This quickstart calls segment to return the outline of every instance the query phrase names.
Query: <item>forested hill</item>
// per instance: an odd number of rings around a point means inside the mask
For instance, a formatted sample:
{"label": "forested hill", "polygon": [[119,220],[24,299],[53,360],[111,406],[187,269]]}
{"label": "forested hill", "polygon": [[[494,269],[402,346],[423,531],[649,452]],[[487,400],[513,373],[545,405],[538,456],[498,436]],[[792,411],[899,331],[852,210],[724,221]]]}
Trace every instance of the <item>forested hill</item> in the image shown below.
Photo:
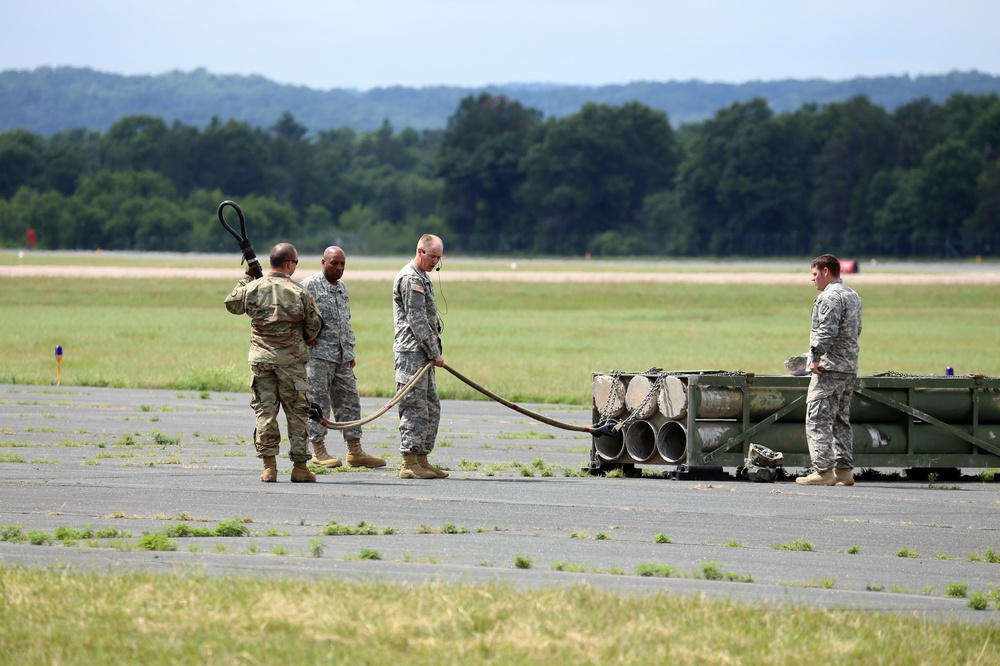
{"label": "forested hill", "polygon": [[645,82],[589,87],[563,85],[515,84],[473,88],[452,87],[378,88],[363,92],[345,89],[320,90],[279,84],[259,76],[214,75],[202,69],[151,76],[127,76],[98,72],[87,68],[43,67],[31,71],[11,70],[0,72],[0,131],[19,127],[44,136],[79,126],[103,132],[124,116],[146,114],[203,128],[214,118],[244,121],[255,127],[271,127],[287,110],[312,133],[345,126],[361,132],[376,129],[387,118],[395,128],[432,129],[444,127],[462,98],[484,92],[503,96],[559,119],[577,112],[587,101],[619,106],[633,100],[667,113],[673,127],[705,120],[734,103],[763,97],[775,113],[793,112],[809,102],[822,105],[862,95],[889,111],[921,97],[941,104],[953,93],[979,94],[1000,93],[1000,77],[972,71],[914,77],[892,76],[834,81],[816,79],[750,82],[739,84],[709,83],[695,81]]}

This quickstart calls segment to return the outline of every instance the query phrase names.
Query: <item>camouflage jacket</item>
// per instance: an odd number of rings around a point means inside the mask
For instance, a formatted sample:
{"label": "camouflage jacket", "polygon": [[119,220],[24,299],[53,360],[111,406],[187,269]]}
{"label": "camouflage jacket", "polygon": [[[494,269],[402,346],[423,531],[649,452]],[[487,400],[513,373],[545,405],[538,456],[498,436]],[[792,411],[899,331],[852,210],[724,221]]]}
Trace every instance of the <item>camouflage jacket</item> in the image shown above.
{"label": "camouflage jacket", "polygon": [[322,317],[324,325],[316,345],[309,347],[309,354],[311,358],[324,360],[335,363],[345,363],[354,359],[355,336],[350,322],[351,314],[347,287],[341,279],[336,285],[329,282],[321,271],[310,276],[302,281],[301,285],[312,297]]}
{"label": "camouflage jacket", "polygon": [[394,352],[421,352],[429,361],[441,355],[440,328],[431,278],[411,261],[396,276],[393,287],[394,323]]}
{"label": "camouflage jacket", "polygon": [[285,273],[271,270],[260,279],[252,280],[246,277],[240,281],[225,300],[226,309],[233,314],[247,314],[251,319],[251,342],[248,359],[250,363],[269,363],[277,365],[290,365],[308,362],[309,356],[305,342],[317,337],[323,326],[323,319],[308,293]]}
{"label": "camouflage jacket", "polygon": [[828,284],[815,300],[812,311],[812,323],[810,337],[810,355],[812,360],[820,363],[824,370],[856,374],[858,370],[859,347],[858,342],[862,327],[862,302],[859,295],[838,278]]}

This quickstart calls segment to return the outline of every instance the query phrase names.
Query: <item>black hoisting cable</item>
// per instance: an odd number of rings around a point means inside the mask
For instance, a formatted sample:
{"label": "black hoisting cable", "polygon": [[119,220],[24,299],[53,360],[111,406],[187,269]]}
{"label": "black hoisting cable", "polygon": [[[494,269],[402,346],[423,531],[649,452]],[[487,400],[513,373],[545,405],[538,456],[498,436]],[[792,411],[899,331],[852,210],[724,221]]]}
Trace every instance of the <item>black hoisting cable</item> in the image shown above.
{"label": "black hoisting cable", "polygon": [[[246,223],[244,215],[239,205],[230,200],[225,200],[219,205],[217,213],[221,224],[237,241],[243,255],[243,259],[247,262],[247,273],[258,279],[263,276],[262,269],[246,233]],[[226,221],[224,217],[224,207],[229,206],[236,210],[240,221],[240,233],[237,233]]]}
{"label": "black hoisting cable", "polygon": [[[598,436],[615,436],[612,423],[607,423],[584,426],[559,421],[527,409],[507,400],[465,376],[447,364],[443,364],[443,368],[472,388],[493,400],[511,409],[548,425],[565,430],[588,433]],[[404,385],[389,402],[372,415],[356,421],[336,423],[323,418],[320,407],[314,403],[310,406],[309,417],[328,429],[343,430],[363,425],[379,417],[410,392],[419,379],[433,366],[433,361],[428,361],[417,374]]]}

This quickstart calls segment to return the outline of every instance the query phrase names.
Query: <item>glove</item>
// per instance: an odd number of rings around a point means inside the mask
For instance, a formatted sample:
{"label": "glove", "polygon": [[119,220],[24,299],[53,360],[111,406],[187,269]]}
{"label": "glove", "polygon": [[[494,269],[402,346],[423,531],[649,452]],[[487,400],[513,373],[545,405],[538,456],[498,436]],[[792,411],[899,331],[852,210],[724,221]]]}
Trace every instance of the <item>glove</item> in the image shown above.
{"label": "glove", "polygon": [[797,355],[792,356],[784,362],[784,368],[790,375],[797,376],[804,376],[810,374],[808,363],[808,354]]}

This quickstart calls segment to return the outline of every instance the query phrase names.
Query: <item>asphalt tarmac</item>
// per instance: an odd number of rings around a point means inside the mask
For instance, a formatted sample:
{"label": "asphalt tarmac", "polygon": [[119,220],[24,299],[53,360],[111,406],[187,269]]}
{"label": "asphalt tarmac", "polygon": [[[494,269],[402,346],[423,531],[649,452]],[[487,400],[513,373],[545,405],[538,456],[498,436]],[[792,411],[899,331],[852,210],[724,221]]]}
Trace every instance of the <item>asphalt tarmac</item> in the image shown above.
{"label": "asphalt tarmac", "polygon": [[[137,570],[217,575],[333,577],[414,583],[429,580],[479,584],[495,581],[518,587],[586,585],[634,594],[658,591],[683,595],[706,595],[758,603],[912,613],[971,622],[1000,622],[1000,610],[972,611],[965,598],[949,596],[949,590],[990,593],[1000,587],[1000,564],[970,560],[1000,550],[1000,484],[969,477],[927,483],[893,478],[859,481],[854,487],[805,488],[791,482],[753,483],[729,476],[666,478],[664,467],[648,466],[642,479],[580,476],[590,451],[590,436],[541,424],[493,402],[444,401],[438,445],[430,460],[452,473],[447,480],[398,479],[398,437],[395,409],[365,428],[364,449],[389,459],[389,466],[375,470],[342,468],[320,475],[316,484],[290,484],[287,448],[283,443],[278,484],[263,484],[252,444],[253,418],[248,394],[46,386],[0,385],[0,539],[13,530],[53,534],[57,528],[118,528],[130,537],[37,545],[26,541],[0,540],[0,566],[51,567],[110,573]],[[179,524],[208,529],[235,518],[250,531],[246,537],[173,537],[174,552],[113,548]],[[582,425],[590,423],[589,406],[524,405],[557,420]],[[340,431],[330,431],[326,444],[334,455],[346,453]],[[374,533],[355,535],[324,535],[331,523]],[[672,567],[672,577],[641,576],[640,568]],[[385,401],[363,398],[363,414],[375,412]]]}

